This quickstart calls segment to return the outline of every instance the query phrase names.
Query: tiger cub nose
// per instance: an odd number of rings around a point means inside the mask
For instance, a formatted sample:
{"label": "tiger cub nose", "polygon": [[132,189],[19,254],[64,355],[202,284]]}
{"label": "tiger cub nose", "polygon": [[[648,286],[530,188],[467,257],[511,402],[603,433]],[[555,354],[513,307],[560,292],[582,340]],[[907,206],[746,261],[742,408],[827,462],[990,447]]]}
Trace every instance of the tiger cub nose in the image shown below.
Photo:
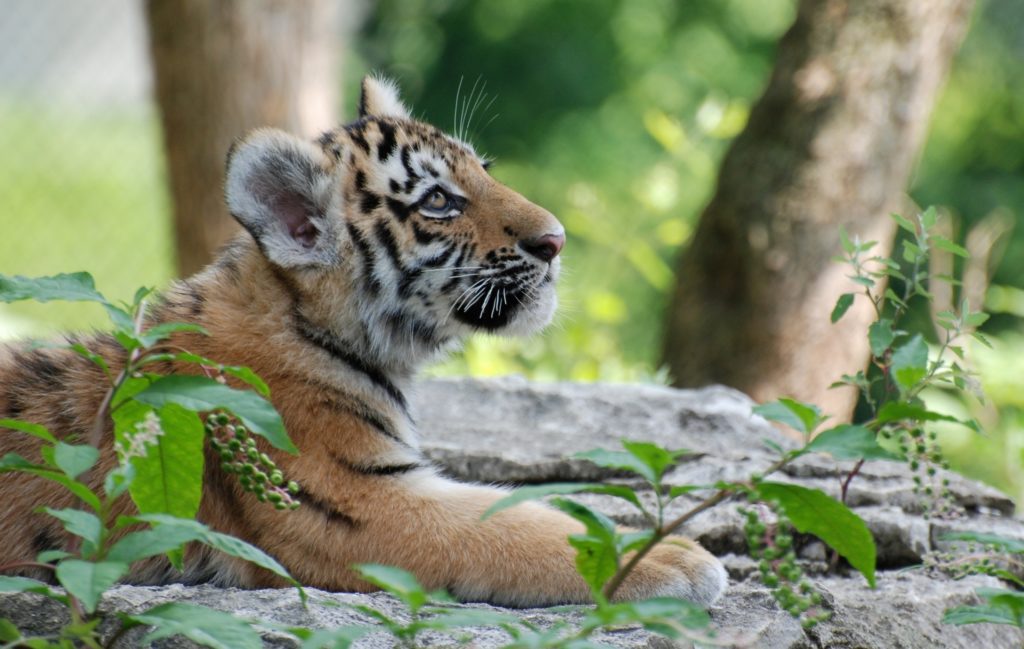
{"label": "tiger cub nose", "polygon": [[538,238],[520,241],[519,246],[526,252],[540,259],[545,262],[550,262],[558,255],[565,243],[565,236],[561,233],[555,234],[546,234]]}

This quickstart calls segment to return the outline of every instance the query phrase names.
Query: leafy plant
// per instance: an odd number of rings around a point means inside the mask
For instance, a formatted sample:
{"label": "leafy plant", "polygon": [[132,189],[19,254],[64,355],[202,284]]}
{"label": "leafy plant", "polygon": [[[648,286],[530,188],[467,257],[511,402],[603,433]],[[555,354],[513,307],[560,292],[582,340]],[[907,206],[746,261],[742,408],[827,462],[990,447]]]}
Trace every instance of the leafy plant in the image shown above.
{"label": "leafy plant", "polygon": [[[6,621],[0,626],[5,642],[30,647],[100,646],[97,610],[102,594],[128,573],[132,563],[166,554],[171,563],[181,570],[185,543],[199,543],[272,571],[305,592],[272,557],[248,543],[212,530],[193,519],[200,502],[204,461],[204,436],[216,447],[228,430],[233,439],[223,441],[225,451],[242,451],[251,460],[249,431],[267,439],[275,448],[295,452],[278,414],[266,399],[270,390],[248,368],[230,367],[192,354],[170,343],[170,337],[179,332],[206,333],[193,323],[146,324],[146,303],[150,290],[139,289],[130,304],[113,304],[97,291],[87,272],[34,279],[0,276],[0,301],[8,302],[27,299],[99,302],[109,316],[124,358],[106,358],[73,341],[68,348],[97,365],[110,383],[85,445],[59,439],[39,424],[8,419],[0,420],[0,427],[38,438],[41,465],[10,452],[0,459],[0,472],[21,472],[52,481],[70,491],[80,503],[79,508],[41,509],[58,520],[73,539],[63,551],[46,551],[34,559],[0,566],[0,572],[30,569],[51,571],[64,593],[26,577],[0,577],[0,592],[36,592],[68,606],[72,622],[50,638],[24,638]],[[182,632],[193,640],[215,647],[259,646],[259,636],[247,624],[224,613],[171,603],[134,616],[122,616],[122,632],[144,623],[155,627],[151,639]],[[291,498],[298,485],[288,484],[265,455],[257,453],[255,459],[271,473],[254,470],[250,461],[231,462],[231,468],[253,482],[257,497],[288,509],[299,504]],[[99,491],[90,488],[90,475],[100,460],[103,432],[112,420],[118,462],[106,473]],[[164,376],[149,369],[168,361],[197,365],[205,376]],[[115,503],[130,493],[139,515],[115,517]],[[227,375],[254,388],[255,392],[226,386]],[[199,416],[209,412],[205,426]]]}

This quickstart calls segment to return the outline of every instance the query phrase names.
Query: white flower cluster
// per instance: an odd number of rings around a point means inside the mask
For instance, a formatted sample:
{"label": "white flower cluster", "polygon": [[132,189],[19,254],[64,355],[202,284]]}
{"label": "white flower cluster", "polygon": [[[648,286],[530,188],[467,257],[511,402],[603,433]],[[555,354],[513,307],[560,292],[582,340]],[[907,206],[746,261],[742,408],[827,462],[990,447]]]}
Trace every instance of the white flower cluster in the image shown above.
{"label": "white flower cluster", "polygon": [[115,442],[114,447],[122,464],[127,462],[136,457],[146,457],[148,448],[156,444],[158,440],[164,433],[158,417],[154,411],[149,411],[142,421],[136,423],[134,432],[126,436],[127,447],[120,441]]}

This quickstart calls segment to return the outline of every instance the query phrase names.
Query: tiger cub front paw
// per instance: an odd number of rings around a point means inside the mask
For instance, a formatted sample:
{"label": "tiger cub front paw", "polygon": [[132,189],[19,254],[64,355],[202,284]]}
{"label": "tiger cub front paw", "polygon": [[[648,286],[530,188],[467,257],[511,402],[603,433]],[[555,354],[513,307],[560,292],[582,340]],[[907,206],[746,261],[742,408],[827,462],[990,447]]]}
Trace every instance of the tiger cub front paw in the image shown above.
{"label": "tiger cub front paw", "polygon": [[684,599],[706,608],[714,603],[724,591],[728,582],[727,573],[719,560],[692,540],[677,536],[669,536],[652,549],[623,583],[616,595],[616,600],[634,600],[666,596]]}

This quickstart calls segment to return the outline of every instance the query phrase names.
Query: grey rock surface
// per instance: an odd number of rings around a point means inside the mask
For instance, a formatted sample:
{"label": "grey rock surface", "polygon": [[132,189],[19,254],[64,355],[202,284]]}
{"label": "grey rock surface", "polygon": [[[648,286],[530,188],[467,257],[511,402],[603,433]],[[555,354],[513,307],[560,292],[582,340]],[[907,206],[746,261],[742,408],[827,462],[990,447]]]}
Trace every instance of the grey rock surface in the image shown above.
{"label": "grey rock surface", "polygon": [[[740,393],[720,387],[685,392],[662,387],[529,383],[519,379],[485,380],[431,380],[421,384],[414,400],[424,451],[451,475],[468,480],[507,484],[595,480],[631,480],[571,456],[592,448],[616,449],[623,437],[691,451],[667,478],[670,484],[711,484],[720,480],[742,479],[770,465],[775,457],[764,440],[787,447],[793,444],[762,419],[750,414],[751,402]],[[989,531],[1024,539],[1024,525],[1013,516],[1013,503],[999,492],[955,476],[949,476],[954,517],[925,517],[925,503],[914,493],[912,474],[899,463],[870,463],[851,484],[848,499],[875,535],[879,552],[878,589],[869,589],[859,573],[825,574],[826,548],[814,538],[798,538],[799,553],[835,617],[809,631],[775,605],[766,589],[751,578],[757,566],[745,555],[745,540],[735,503],[728,503],[695,517],[684,531],[724,558],[732,583],[722,601],[712,611],[716,645],[766,648],[875,647],[952,647],[995,649],[1024,646],[1024,635],[1018,630],[990,624],[954,627],[940,623],[945,608],[976,601],[975,588],[998,585],[991,577],[972,577],[958,581],[912,569],[926,553],[951,547],[943,535],[958,530]],[[251,591],[174,585],[160,588],[120,586],[109,592],[100,608],[109,615],[104,627],[111,634],[116,626],[114,612],[137,612],[168,601],[191,602],[282,625],[328,628],[368,622],[351,604],[368,605],[399,619],[405,615],[396,601],[384,594],[358,595],[310,591],[311,604],[303,609],[294,590]],[[0,617],[11,618],[28,633],[49,633],[66,619],[66,611],[35,594],[0,595]],[[806,456],[772,478],[839,493],[840,476],[850,468],[823,456]],[[656,648],[678,646],[638,628],[619,628],[597,637],[596,641],[622,648]],[[540,609],[513,612],[539,627],[579,623],[581,612]],[[643,521],[621,501],[597,495],[582,495],[578,498],[630,526]],[[468,629],[469,647],[496,648],[509,639],[499,628]],[[267,647],[296,647],[282,631],[267,629],[263,638]],[[357,642],[359,648],[394,647],[390,637],[378,632]],[[420,639],[423,646],[455,646],[458,637],[434,633]],[[124,635],[116,647],[139,647],[142,629]],[[698,500],[684,497],[672,504],[669,517],[691,508]],[[160,647],[193,647],[192,643],[176,638],[159,642]],[[492,610],[488,605],[474,604],[466,608]]]}

